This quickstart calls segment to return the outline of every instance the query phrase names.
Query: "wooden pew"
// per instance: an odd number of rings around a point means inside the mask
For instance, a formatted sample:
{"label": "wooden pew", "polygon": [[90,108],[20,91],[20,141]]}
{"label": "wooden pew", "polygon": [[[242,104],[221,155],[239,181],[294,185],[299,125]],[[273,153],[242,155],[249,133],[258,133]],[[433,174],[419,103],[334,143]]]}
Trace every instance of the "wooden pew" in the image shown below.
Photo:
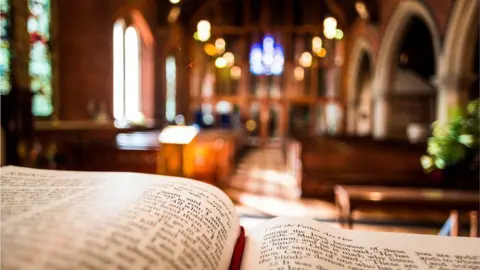
{"label": "wooden pew", "polygon": [[129,171],[155,173],[155,168],[154,153],[158,147],[152,144],[149,136],[147,145],[143,139],[130,140],[127,138],[125,143],[117,143],[118,136],[122,137],[146,137],[141,135],[122,135],[125,134],[140,134],[143,132],[154,132],[158,124],[153,122],[141,127],[136,127],[132,126],[119,128],[115,126],[113,122],[98,122],[90,120],[84,121],[36,121],[34,134],[36,143],[41,152],[40,155],[44,155],[51,156],[50,152],[55,152],[54,157],[50,158],[55,162],[54,167],[34,166],[44,168],[70,170],[87,170],[91,171],[100,170],[116,171],[120,170]]}
{"label": "wooden pew", "polygon": [[77,165],[81,170],[90,171],[121,171],[151,173],[156,173],[157,159],[157,153],[161,151],[158,139],[159,131],[149,131],[122,133],[115,135],[112,139],[108,138],[92,140],[85,142],[70,143],[73,150],[71,154],[76,155]]}
{"label": "wooden pew", "polygon": [[354,211],[360,209],[365,210],[376,209],[389,210],[410,209],[435,210],[448,212],[454,209],[459,212],[478,211],[480,203],[479,195],[478,191],[447,190],[437,189],[399,188],[393,187],[371,186],[346,186],[338,185],[334,187],[335,195],[335,200],[338,210],[338,219],[342,227],[351,228],[353,223],[352,215]]}
{"label": "wooden pew", "polygon": [[420,162],[420,157],[424,154],[426,147],[422,145],[412,145],[408,142],[388,141],[375,141],[371,139],[314,137],[299,139],[302,145],[301,162],[303,167],[302,184],[302,196],[329,199],[333,199],[333,186],[338,185],[358,185],[412,187],[435,187],[440,184],[434,181],[431,177],[423,172]]}
{"label": "wooden pew", "polygon": [[478,215],[478,211],[472,211],[469,213],[470,223],[470,237],[479,237],[479,228],[480,230]]}
{"label": "wooden pew", "polygon": [[[57,169],[91,171],[124,171],[150,173],[154,174],[158,172],[159,154],[162,150],[158,139],[161,129],[153,129],[149,126],[140,128],[117,128],[111,123],[98,123],[90,121],[65,121],[53,122],[36,122],[37,130],[35,134],[41,146],[42,152],[50,152],[50,149],[55,149],[55,154],[57,161],[54,167],[48,167],[52,169]],[[202,130],[194,140],[190,149],[192,159],[188,161],[194,167],[191,177],[200,180],[214,184],[229,177],[234,171],[235,160],[239,158],[244,147],[243,143],[244,139],[243,133],[223,129],[217,130]]]}

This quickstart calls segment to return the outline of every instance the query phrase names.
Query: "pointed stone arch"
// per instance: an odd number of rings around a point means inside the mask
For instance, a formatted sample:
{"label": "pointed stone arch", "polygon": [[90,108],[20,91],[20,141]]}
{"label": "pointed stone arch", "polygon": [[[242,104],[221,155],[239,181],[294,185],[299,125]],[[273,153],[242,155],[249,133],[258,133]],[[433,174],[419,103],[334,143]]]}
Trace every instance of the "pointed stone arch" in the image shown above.
{"label": "pointed stone arch", "polygon": [[463,0],[457,0],[453,8],[446,31],[441,55],[439,56],[437,72],[435,82],[438,89],[437,104],[437,120],[444,122],[448,122],[448,107],[453,106],[464,106],[467,101],[468,92],[467,90],[477,75],[472,74],[472,69],[473,61],[478,61],[478,59],[474,59],[474,55],[477,39],[478,41],[479,13],[479,1]]}
{"label": "pointed stone arch", "polygon": [[352,50],[350,55],[348,71],[347,96],[347,131],[350,135],[355,133],[355,125],[356,113],[355,104],[357,99],[358,79],[361,72],[361,65],[363,57],[367,57],[371,64],[372,71],[370,71],[373,76],[374,72],[374,56],[372,46],[368,40],[363,37],[359,37],[355,42]]}
{"label": "pointed stone arch", "polygon": [[393,80],[393,71],[395,70],[396,56],[404,38],[407,32],[409,20],[413,17],[419,18],[427,27],[431,35],[433,50],[434,48],[434,59],[437,60],[440,53],[440,36],[438,30],[437,24],[431,13],[424,4],[419,1],[411,0],[399,2],[384,32],[375,66],[375,72],[372,86],[374,98],[374,124],[373,133],[375,138],[384,138],[388,136],[389,103],[388,98],[389,93]]}

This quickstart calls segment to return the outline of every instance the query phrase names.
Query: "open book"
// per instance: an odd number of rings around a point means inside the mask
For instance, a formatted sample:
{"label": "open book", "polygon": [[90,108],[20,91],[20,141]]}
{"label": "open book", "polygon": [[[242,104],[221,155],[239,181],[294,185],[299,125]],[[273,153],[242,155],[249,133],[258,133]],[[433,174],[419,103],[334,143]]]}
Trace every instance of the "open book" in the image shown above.
{"label": "open book", "polygon": [[289,218],[275,218],[267,221],[251,231],[244,237],[234,205],[222,191],[205,183],[181,178],[131,173],[105,173],[38,170],[15,167],[2,167],[1,175],[1,269],[239,269],[419,269],[480,269],[480,240],[472,238],[459,238],[393,233],[380,233],[347,231],[307,219]]}

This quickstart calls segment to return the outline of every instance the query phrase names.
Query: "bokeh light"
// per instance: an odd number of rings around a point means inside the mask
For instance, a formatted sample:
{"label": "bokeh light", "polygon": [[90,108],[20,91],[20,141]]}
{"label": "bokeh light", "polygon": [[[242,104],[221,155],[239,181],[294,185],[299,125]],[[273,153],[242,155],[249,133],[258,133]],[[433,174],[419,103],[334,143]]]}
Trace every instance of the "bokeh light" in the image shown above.
{"label": "bokeh light", "polygon": [[229,52],[226,52],[223,56],[227,62],[227,66],[231,67],[232,66],[233,66],[235,59],[233,53]]}
{"label": "bokeh light", "polygon": [[332,17],[326,17],[323,24],[324,32],[325,37],[329,39],[333,39],[335,36],[336,35],[337,23],[336,19]]}
{"label": "bokeh light", "polygon": [[210,31],[211,29],[211,25],[209,21],[206,20],[202,20],[198,22],[197,26],[197,30],[196,34],[197,38],[196,38],[194,33],[194,38],[201,41],[207,41],[210,37],[211,35]]}
{"label": "bokeh light", "polygon": [[251,132],[255,130],[257,126],[256,122],[253,120],[251,119],[247,121],[245,127],[246,125],[246,129]]}
{"label": "bokeh light", "polygon": [[213,124],[214,120],[214,118],[212,114],[205,114],[202,118],[203,122],[207,125],[209,125]]}
{"label": "bokeh light", "polygon": [[304,69],[301,67],[296,67],[294,70],[294,76],[295,80],[300,81],[302,81],[304,78]]}
{"label": "bokeh light", "polygon": [[249,58],[250,66],[250,70],[253,75],[279,75],[283,72],[284,62],[284,54],[283,49],[280,44],[276,44],[272,36],[266,35],[261,43],[257,43],[253,45],[251,49]]}
{"label": "bokeh light", "polygon": [[199,40],[204,42],[208,40],[210,37],[210,32],[197,32],[198,34],[198,38]]}
{"label": "bokeh light", "polygon": [[212,56],[216,55],[216,47],[213,45],[209,43],[204,46],[204,50],[207,55]]}
{"label": "bokeh light", "polygon": [[337,22],[335,18],[331,17],[327,17],[327,19],[326,17],[323,24],[324,28],[332,29],[336,29],[337,27]]}
{"label": "bokeh light", "polygon": [[225,51],[226,43],[224,39],[222,38],[217,38],[215,42],[215,46],[217,51],[217,54],[221,54]]}
{"label": "bokeh light", "polygon": [[344,34],[342,30],[340,29],[336,29],[336,31],[335,38],[339,40],[341,40],[344,36]]}
{"label": "bokeh light", "polygon": [[202,20],[198,22],[197,27],[197,31],[200,32],[210,32],[211,28],[210,22],[206,20]]}
{"label": "bokeh light", "polygon": [[312,55],[308,52],[303,52],[299,60],[300,65],[303,67],[310,67],[312,63]]}
{"label": "bokeh light", "polygon": [[321,48],[320,52],[317,54],[318,56],[322,58],[326,56],[327,52],[325,48]]}
{"label": "bokeh light", "polygon": [[218,68],[223,68],[227,66],[227,61],[226,59],[222,57],[218,57],[215,61],[215,66]]}
{"label": "bokeh light", "polygon": [[236,66],[233,66],[230,71],[230,77],[235,80],[236,80],[240,79],[242,71],[240,67]]}
{"label": "bokeh light", "polygon": [[312,51],[316,53],[320,52],[320,51],[322,48],[322,41],[320,37],[316,36],[314,38],[313,36],[312,43]]}

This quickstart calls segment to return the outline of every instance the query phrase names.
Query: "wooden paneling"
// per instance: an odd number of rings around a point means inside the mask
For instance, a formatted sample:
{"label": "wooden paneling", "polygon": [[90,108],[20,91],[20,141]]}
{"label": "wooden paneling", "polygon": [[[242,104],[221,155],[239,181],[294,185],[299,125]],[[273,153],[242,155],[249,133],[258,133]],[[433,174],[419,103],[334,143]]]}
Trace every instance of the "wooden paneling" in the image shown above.
{"label": "wooden paneling", "polygon": [[[59,79],[58,92],[59,102],[58,107],[59,119],[66,120],[86,120],[92,118],[87,109],[87,104],[92,101],[98,106],[105,104],[108,112],[112,112],[113,102],[113,57],[113,26],[116,16],[122,16],[126,14],[118,14],[125,6],[125,0],[104,0],[62,1],[56,1],[58,13],[56,20],[58,27],[58,36],[56,40],[56,47],[52,49],[58,56],[58,74],[54,74]],[[144,16],[151,29],[155,29],[157,21],[156,14],[156,2],[151,0],[140,0],[131,2],[129,7],[136,9]],[[148,56],[153,59],[154,54]],[[154,82],[153,76],[150,82]]]}
{"label": "wooden paneling", "polygon": [[234,171],[236,158],[243,148],[243,134],[226,130],[207,130],[199,133],[195,139],[187,145],[175,145],[171,144],[163,145],[158,161],[158,173],[191,178],[212,184],[219,185],[229,177]]}

